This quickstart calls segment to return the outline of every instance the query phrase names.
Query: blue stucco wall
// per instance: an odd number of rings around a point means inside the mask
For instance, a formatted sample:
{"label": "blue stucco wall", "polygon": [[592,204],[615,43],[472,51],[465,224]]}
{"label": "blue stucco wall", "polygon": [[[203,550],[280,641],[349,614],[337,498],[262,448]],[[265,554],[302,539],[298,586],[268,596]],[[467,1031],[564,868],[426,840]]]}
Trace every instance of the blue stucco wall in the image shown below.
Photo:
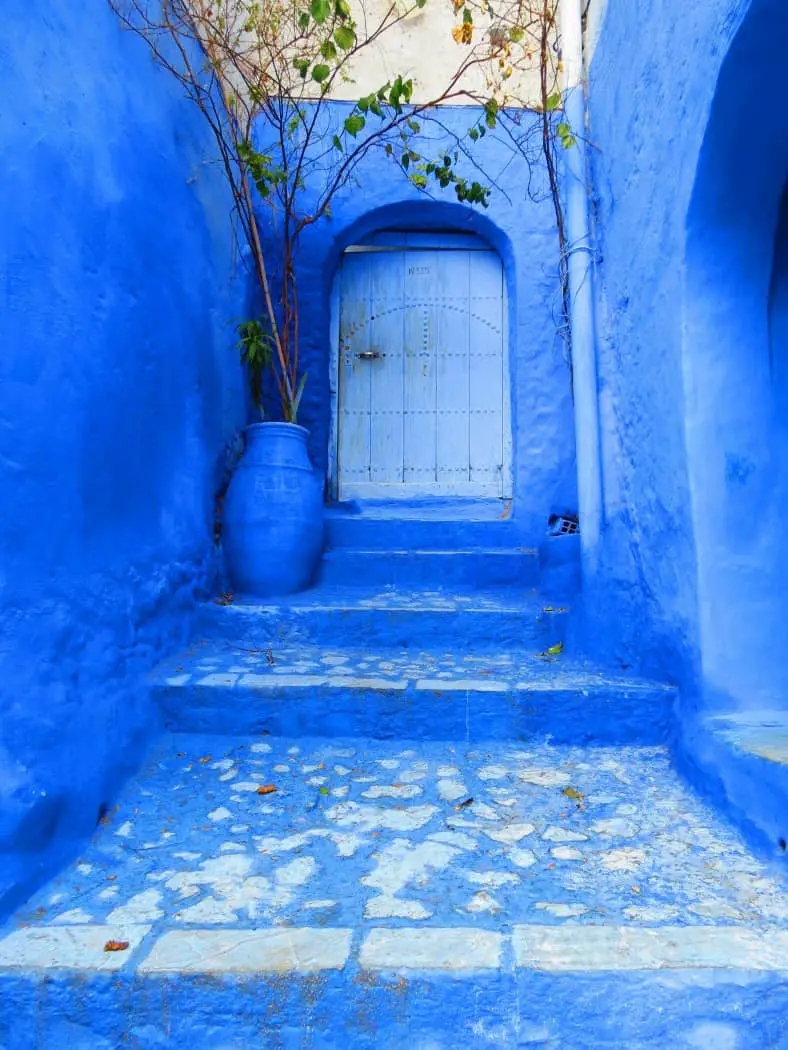
{"label": "blue stucco wall", "polygon": [[41,0],[7,0],[0,51],[0,346],[0,836],[0,901],[9,897],[93,827],[155,724],[139,675],[188,623],[187,611],[212,570],[213,497],[223,449],[243,419],[243,390],[229,322],[242,313],[243,282],[235,279],[226,195],[215,168],[213,147],[180,91],[152,63],[140,42],[119,30],[104,0],[54,6]]}
{"label": "blue stucco wall", "polygon": [[[563,343],[557,332],[560,303],[557,275],[558,247],[552,204],[544,189],[545,175],[536,164],[530,182],[537,200],[530,199],[528,168],[514,157],[503,134],[490,134],[473,148],[480,170],[496,181],[488,209],[458,204],[452,190],[429,197],[411,186],[401,171],[379,151],[370,153],[357,169],[354,180],[334,198],[330,218],[304,230],[296,262],[299,286],[302,363],[309,376],[299,420],[311,430],[310,453],[317,468],[326,473],[330,449],[330,329],[333,281],[344,249],[376,231],[390,229],[403,231],[434,230],[476,233],[494,247],[502,258],[507,281],[509,346],[511,372],[514,494],[512,515],[522,542],[535,545],[544,538],[550,513],[577,510],[573,415],[569,370]],[[452,144],[451,134],[462,137],[473,122],[473,110],[466,107],[442,107],[440,117],[445,133],[432,126],[423,153],[436,156]],[[337,102],[329,107],[328,123],[339,128],[350,107]],[[259,129],[260,143],[265,144],[265,129]],[[469,165],[466,172],[480,177]]]}
{"label": "blue stucco wall", "polygon": [[[600,556],[600,571],[588,600],[588,624],[594,648],[625,664],[636,664],[693,688],[698,683],[700,662],[696,557],[684,419],[683,316],[685,273],[685,227],[699,154],[720,64],[744,2],[709,0],[691,7],[668,1],[645,16],[634,4],[609,3],[589,75],[594,228],[599,257],[597,276],[599,342],[598,357],[605,527]],[[652,45],[655,39],[665,42],[656,52]]]}
{"label": "blue stucco wall", "polygon": [[784,529],[788,497],[784,408],[788,269],[784,196],[788,175],[788,104],[783,69],[788,40],[788,9],[777,0],[708,0],[691,6],[670,0],[645,15],[633,5],[609,3],[589,79],[596,231],[599,249],[600,385],[606,526],[602,546],[604,572],[589,596],[589,618],[596,650],[656,672],[682,686],[680,717],[685,765],[750,827],[776,828],[768,809],[784,809],[755,762],[744,767],[729,748],[710,744],[707,719],[730,711],[785,710],[788,680],[783,640],[788,574]]}

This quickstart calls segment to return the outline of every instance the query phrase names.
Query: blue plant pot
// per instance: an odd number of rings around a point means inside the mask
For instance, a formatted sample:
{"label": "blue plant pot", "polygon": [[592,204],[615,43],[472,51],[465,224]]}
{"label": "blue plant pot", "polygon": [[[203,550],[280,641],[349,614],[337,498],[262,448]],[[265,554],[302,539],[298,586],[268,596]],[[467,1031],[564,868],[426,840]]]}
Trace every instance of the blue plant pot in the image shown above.
{"label": "blue plant pot", "polygon": [[223,547],[228,578],[235,592],[263,597],[283,595],[309,588],[313,580],[323,551],[323,498],[321,481],[312,468],[307,451],[308,430],[295,424],[266,422],[250,425],[245,432],[246,449],[227,490],[222,515]]}

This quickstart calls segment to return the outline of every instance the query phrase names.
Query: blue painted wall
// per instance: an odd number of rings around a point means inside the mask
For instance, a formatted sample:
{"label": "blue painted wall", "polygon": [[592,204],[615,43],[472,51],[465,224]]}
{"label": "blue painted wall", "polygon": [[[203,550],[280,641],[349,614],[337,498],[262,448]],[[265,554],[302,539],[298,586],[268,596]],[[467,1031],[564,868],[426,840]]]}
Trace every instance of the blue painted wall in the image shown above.
{"label": "blue painted wall", "polygon": [[[299,419],[311,431],[310,452],[317,468],[326,472],[329,454],[330,400],[330,322],[332,285],[344,248],[379,230],[449,230],[477,233],[497,250],[504,263],[508,297],[512,406],[514,498],[512,512],[523,542],[536,545],[544,537],[550,513],[577,509],[573,416],[568,364],[556,324],[560,306],[557,272],[558,247],[551,201],[538,187],[545,177],[536,167],[532,183],[542,198],[536,202],[528,198],[528,170],[522,162],[513,160],[506,141],[491,133],[473,148],[481,169],[499,179],[500,190],[493,190],[488,210],[458,204],[452,190],[433,199],[417,191],[380,151],[370,153],[356,173],[355,180],[333,200],[331,219],[308,228],[301,237],[297,268],[301,309],[302,360],[309,377]],[[463,136],[472,121],[468,107],[443,107],[440,118],[448,133]],[[329,120],[339,127],[350,108],[341,102],[330,105]],[[439,155],[442,147],[431,128],[429,149]],[[260,144],[265,144],[265,132],[260,130]]]}
{"label": "blue painted wall", "polygon": [[603,459],[606,526],[602,547],[604,571],[588,601],[595,650],[658,673],[682,686],[681,722],[686,762],[745,822],[775,836],[785,833],[785,784],[778,794],[762,780],[765,765],[739,765],[740,757],[709,743],[706,718],[732,711],[788,708],[788,669],[783,641],[788,599],[785,361],[788,308],[788,222],[784,200],[788,174],[788,95],[784,82],[784,57],[788,50],[788,10],[780,0],[705,0],[692,6],[669,0],[645,15],[632,4],[609,4],[590,77],[596,231],[600,255],[598,274]]}
{"label": "blue painted wall", "polygon": [[104,0],[55,6],[40,0],[6,0],[0,54],[0,346],[0,779],[0,901],[22,873],[29,878],[94,826],[155,721],[139,676],[188,624],[187,611],[212,570],[213,497],[223,449],[243,419],[243,390],[228,320],[241,315],[242,282],[232,280],[234,251],[227,222],[228,202],[212,164],[214,151],[194,113],[138,41],[120,31]]}

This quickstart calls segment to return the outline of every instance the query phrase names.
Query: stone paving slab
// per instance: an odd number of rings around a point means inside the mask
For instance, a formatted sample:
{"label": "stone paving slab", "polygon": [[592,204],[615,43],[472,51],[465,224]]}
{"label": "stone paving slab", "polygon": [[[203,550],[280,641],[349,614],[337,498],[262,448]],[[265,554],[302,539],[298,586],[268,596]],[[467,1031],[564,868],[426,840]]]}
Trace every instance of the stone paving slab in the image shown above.
{"label": "stone paving slab", "polygon": [[[11,932],[0,941],[0,972],[12,970],[75,970],[114,971],[120,969],[150,931],[150,925],[109,924],[42,926],[21,929]],[[122,951],[108,951],[105,946],[114,941],[126,944],[127,948]]]}
{"label": "stone paving slab", "polygon": [[286,972],[311,973],[323,970],[338,970],[343,968],[349,957],[352,931],[345,929],[297,928],[283,927],[274,929],[235,930],[219,929],[170,931],[160,938],[138,968],[140,973],[269,973]]}
{"label": "stone paving slab", "polygon": [[218,927],[255,929],[278,925],[356,929],[377,926],[468,927],[496,932],[518,925],[695,926],[738,925],[767,929],[788,926],[788,892],[766,864],[750,853],[739,836],[683,785],[663,748],[593,748],[503,745],[475,749],[459,744],[198,737],[189,734],[164,738],[80,858],[31,899],[11,920],[7,930],[150,925],[156,938],[171,930]]}
{"label": "stone paving slab", "polygon": [[153,676],[153,682],[175,686],[193,684],[207,687],[234,686],[262,688],[266,685],[302,687],[331,684],[362,687],[361,683],[372,681],[382,687],[403,689],[407,684],[423,690],[470,688],[504,690],[508,688],[548,688],[556,686],[597,689],[613,686],[643,691],[661,690],[672,694],[673,690],[652,681],[600,671],[595,665],[562,653],[542,656],[526,650],[509,650],[505,652],[463,653],[457,650],[445,652],[422,649],[379,649],[309,645],[246,645],[212,641],[195,645],[159,665]]}

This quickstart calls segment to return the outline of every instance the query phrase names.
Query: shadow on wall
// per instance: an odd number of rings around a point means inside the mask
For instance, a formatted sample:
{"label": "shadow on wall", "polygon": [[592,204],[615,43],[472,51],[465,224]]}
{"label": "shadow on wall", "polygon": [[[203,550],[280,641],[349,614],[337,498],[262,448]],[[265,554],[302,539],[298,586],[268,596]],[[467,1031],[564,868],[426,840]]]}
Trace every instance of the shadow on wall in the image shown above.
{"label": "shadow on wall", "polygon": [[788,227],[788,94],[784,74],[788,40],[788,9],[783,0],[754,0],[723,64],[702,149],[687,224],[687,280],[683,361],[685,385],[687,454],[698,571],[698,595],[704,706],[710,710],[788,707],[788,661],[785,657],[785,624],[788,617],[788,421]]}
{"label": "shadow on wall", "polygon": [[0,200],[11,202],[0,224],[0,858],[0,913],[96,828],[157,723],[142,677],[153,661],[185,635],[197,592],[211,583],[214,473],[222,448],[243,421],[244,391],[229,320],[239,314],[244,288],[231,280],[235,251],[228,219],[229,201],[204,129],[174,83],[154,67],[140,42],[121,32],[106,2],[54,6],[42,0],[8,0],[1,43]]}

